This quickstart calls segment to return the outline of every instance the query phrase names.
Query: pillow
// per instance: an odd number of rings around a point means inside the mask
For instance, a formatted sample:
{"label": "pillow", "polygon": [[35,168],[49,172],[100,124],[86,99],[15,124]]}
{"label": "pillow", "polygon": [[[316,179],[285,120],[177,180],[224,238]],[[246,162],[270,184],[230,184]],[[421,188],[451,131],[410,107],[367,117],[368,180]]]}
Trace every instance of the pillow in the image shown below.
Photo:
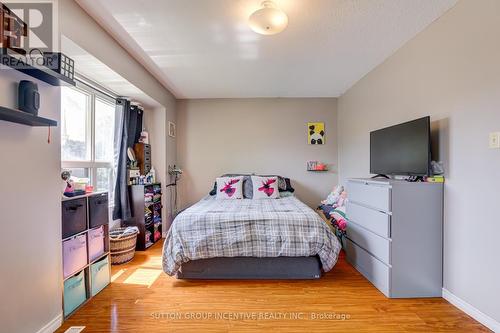
{"label": "pillow", "polygon": [[285,191],[280,191],[279,194],[280,198],[290,197],[294,196],[294,193],[293,192]]}
{"label": "pillow", "polygon": [[[250,176],[251,175],[243,174],[225,174],[220,177],[238,177],[243,176],[243,197],[246,198],[251,199],[253,195],[252,182]],[[211,191],[210,190],[209,195],[213,196],[217,194],[217,182],[215,182],[213,187]]]}
{"label": "pillow", "polygon": [[217,188],[216,199],[243,199],[243,176],[237,177],[221,177],[216,179]]}
{"label": "pillow", "polygon": [[280,191],[284,191],[292,193],[294,193],[295,189],[292,187],[290,178],[284,178],[285,184],[286,186],[284,190],[280,189]]}
{"label": "pillow", "polygon": [[278,175],[258,175],[261,177],[277,177],[278,179],[278,187],[280,192],[284,192],[285,191],[294,193],[293,192],[295,191],[291,184],[290,178],[286,178]]}
{"label": "pillow", "polygon": [[279,198],[278,177],[267,177],[251,176],[253,187],[253,199],[274,199]]}
{"label": "pillow", "polygon": [[[251,178],[251,175],[247,174],[225,174],[220,177],[232,177],[243,176],[243,194],[244,198],[251,199],[253,198],[253,186]],[[261,177],[278,177],[278,184],[279,192],[289,192],[294,193],[295,189],[291,185],[290,178],[287,178],[275,175],[258,175]],[[217,194],[217,185],[215,182],[212,189],[209,193],[209,195],[213,196]]]}

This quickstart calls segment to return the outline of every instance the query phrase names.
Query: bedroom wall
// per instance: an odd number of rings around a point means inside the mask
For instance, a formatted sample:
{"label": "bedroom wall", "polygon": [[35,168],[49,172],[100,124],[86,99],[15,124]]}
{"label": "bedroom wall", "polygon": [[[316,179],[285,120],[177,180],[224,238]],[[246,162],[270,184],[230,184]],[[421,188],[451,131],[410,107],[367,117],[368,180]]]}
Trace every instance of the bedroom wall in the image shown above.
{"label": "bedroom wall", "polygon": [[[179,186],[181,206],[185,207],[199,200],[211,190],[215,178],[225,173],[239,172],[244,173],[279,174],[291,178],[296,191],[297,196],[312,207],[316,206],[330,191],[337,182],[337,100],[333,98],[256,98],[254,99],[216,99],[182,100],[178,101],[178,116],[177,131],[179,164],[185,171]],[[326,145],[307,145],[307,122],[325,121],[326,135]],[[332,165],[332,171],[325,173],[306,172],[306,164],[307,160],[320,160]]]}
{"label": "bedroom wall", "polygon": [[369,131],[430,114],[434,131],[434,151],[439,159],[444,161],[446,166],[444,239],[444,287],[453,294],[495,320],[500,322],[500,308],[497,303],[500,296],[500,268],[497,264],[500,251],[498,237],[500,233],[498,195],[500,184],[500,149],[488,149],[488,132],[500,131],[500,44],[497,39],[500,34],[500,2],[495,0],[461,1],[446,14],[405,45],[391,57],[348,90],[339,100],[339,148],[340,180],[350,177],[363,177],[369,175]]}
{"label": "bedroom wall", "polygon": [[[33,127],[0,121],[0,150],[2,157],[0,168],[0,261],[1,265],[0,286],[0,332],[33,333],[56,319],[56,326],[61,314],[61,250],[61,221],[60,132],[56,127],[51,130],[51,144],[47,143],[48,128],[44,127]],[[0,66],[0,105],[13,108],[17,106],[17,85],[20,80],[34,80],[34,79],[14,70]],[[35,80],[38,84],[41,104],[39,112],[41,116],[60,121],[60,89]]]}

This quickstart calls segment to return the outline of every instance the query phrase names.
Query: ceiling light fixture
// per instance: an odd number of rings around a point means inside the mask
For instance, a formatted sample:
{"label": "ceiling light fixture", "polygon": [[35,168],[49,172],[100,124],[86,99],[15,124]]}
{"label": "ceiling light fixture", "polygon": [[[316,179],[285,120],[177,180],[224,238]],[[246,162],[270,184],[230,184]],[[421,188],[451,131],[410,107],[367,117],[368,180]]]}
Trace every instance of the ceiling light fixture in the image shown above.
{"label": "ceiling light fixture", "polygon": [[286,14],[278,8],[276,6],[272,1],[266,0],[261,3],[262,8],[256,11],[250,15],[249,20],[249,24],[252,30],[257,33],[265,35],[273,35],[281,32],[287,27],[288,23],[288,18]]}

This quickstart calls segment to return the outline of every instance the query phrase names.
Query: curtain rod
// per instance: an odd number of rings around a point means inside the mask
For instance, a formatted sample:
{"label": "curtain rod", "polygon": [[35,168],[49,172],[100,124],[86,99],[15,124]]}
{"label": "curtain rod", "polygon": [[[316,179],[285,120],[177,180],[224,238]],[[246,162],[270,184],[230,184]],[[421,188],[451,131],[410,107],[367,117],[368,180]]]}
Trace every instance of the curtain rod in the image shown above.
{"label": "curtain rod", "polygon": [[116,99],[120,97],[122,97],[112,91],[104,87],[92,80],[79,73],[75,73],[75,80],[82,84],[86,85],[113,99]]}

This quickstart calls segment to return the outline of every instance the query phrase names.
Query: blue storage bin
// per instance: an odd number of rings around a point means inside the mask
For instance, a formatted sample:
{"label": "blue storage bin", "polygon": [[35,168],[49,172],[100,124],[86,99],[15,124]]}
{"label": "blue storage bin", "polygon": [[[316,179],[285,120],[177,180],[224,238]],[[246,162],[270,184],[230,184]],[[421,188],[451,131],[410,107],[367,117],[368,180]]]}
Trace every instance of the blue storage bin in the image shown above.
{"label": "blue storage bin", "polygon": [[91,273],[91,295],[94,296],[110,283],[110,273],[108,255],[102,259],[92,264],[90,269]]}
{"label": "blue storage bin", "polygon": [[84,270],[72,277],[68,279],[64,282],[64,316],[68,315],[81,305],[86,299],[86,289],[85,272]]}

